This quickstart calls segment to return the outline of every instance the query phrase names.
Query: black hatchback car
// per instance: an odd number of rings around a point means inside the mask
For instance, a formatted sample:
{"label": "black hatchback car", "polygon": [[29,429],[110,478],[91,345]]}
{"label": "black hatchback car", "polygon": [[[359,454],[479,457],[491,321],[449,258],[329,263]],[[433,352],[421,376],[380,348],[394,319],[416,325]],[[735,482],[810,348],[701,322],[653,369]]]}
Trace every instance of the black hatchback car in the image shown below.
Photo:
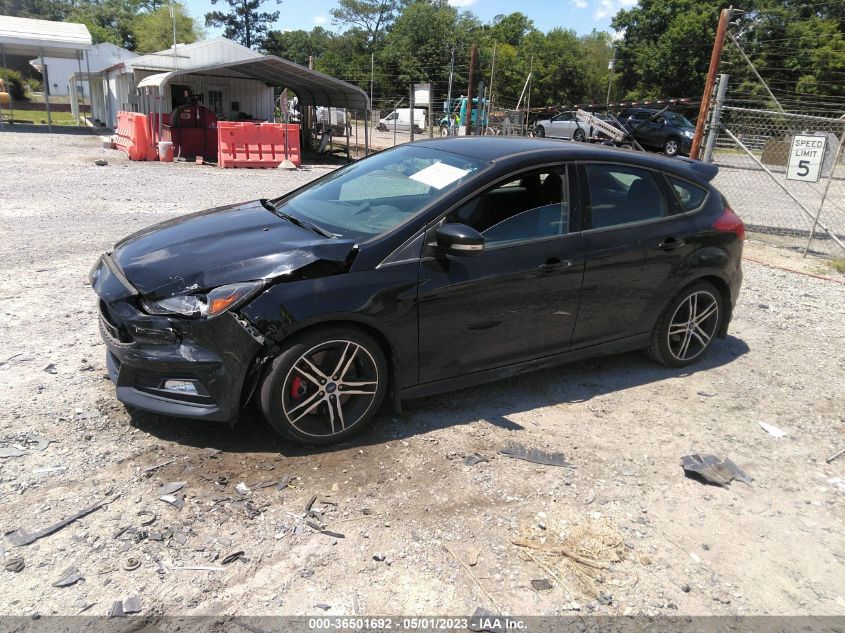
{"label": "black hatchback car", "polygon": [[619,118],[626,130],[645,148],[661,151],[669,156],[684,155],[689,155],[695,131],[695,126],[681,114],[674,112],[640,108],[633,108],[623,111]]}
{"label": "black hatchback car", "polygon": [[90,280],[99,298],[100,329],[107,348],[107,366],[120,400],[133,407],[174,416],[231,422],[254,397],[270,424],[284,435],[312,444],[338,441],[365,426],[388,395],[398,409],[402,400],[442,392],[590,356],[642,349],[658,361],[678,368],[700,359],[716,338],[725,336],[741,283],[742,223],[710,181],[717,168],[686,160],[668,160],[629,151],[549,140],[471,137],[409,143],[348,165],[285,196],[218,208],[170,220],[127,237],[95,262]]}

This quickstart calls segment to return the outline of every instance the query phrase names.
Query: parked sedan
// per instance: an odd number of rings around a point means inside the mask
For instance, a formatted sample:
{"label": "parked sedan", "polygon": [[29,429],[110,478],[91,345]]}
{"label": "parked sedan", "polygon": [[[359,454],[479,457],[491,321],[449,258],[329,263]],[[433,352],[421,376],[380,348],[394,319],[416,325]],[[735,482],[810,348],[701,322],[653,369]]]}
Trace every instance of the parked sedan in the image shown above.
{"label": "parked sedan", "polygon": [[576,117],[576,111],[567,111],[554,116],[549,119],[541,119],[536,122],[534,128],[536,137],[544,137],[570,139],[581,142],[585,141],[590,132],[589,126],[579,122]]}
{"label": "parked sedan", "polygon": [[643,147],[664,152],[667,156],[688,155],[690,151],[695,131],[695,126],[681,114],[669,111],[660,111],[648,109],[637,108],[626,110],[619,118],[625,128]]}
{"label": "parked sedan", "polygon": [[430,395],[586,357],[642,349],[660,363],[679,368],[699,360],[727,330],[740,287],[744,226],[710,182],[717,167],[602,147],[535,139],[464,137],[405,144],[344,167],[285,196],[232,205],[176,218],[125,238],[96,261],[89,278],[99,298],[100,329],[107,348],[107,364],[119,400],[134,407],[163,414],[220,421],[233,421],[249,401],[255,398],[270,424],[283,435],[312,444],[336,442],[365,427],[386,398],[398,409],[403,399]]}

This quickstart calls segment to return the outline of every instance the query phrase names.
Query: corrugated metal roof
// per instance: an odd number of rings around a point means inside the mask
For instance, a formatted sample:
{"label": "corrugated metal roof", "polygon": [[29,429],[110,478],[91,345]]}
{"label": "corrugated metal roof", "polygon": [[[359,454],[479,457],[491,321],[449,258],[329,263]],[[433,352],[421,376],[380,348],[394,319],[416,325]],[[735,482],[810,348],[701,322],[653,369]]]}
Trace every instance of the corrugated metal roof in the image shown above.
{"label": "corrugated metal roof", "polygon": [[77,23],[59,22],[7,16],[0,16],[0,46],[7,55],[15,55],[38,56],[42,54],[46,57],[69,58],[76,58],[78,52],[91,48],[92,41],[90,33],[85,25]]}
{"label": "corrugated metal roof", "polygon": [[220,70],[229,70],[240,76],[261,81],[271,86],[289,88],[296,92],[300,100],[300,105],[311,106],[329,106],[353,109],[369,109],[369,99],[362,89],[343,81],[275,56],[262,56],[256,58],[152,75],[145,78],[138,83],[138,88],[149,87],[160,88],[177,76],[189,74],[200,74]]}
{"label": "corrugated metal roof", "polygon": [[211,65],[232,61],[260,57],[260,54],[238,43],[223,37],[219,37],[188,44],[178,44],[175,53],[173,47],[164,50],[134,58],[127,66],[147,70],[157,70],[161,71],[178,70]]}

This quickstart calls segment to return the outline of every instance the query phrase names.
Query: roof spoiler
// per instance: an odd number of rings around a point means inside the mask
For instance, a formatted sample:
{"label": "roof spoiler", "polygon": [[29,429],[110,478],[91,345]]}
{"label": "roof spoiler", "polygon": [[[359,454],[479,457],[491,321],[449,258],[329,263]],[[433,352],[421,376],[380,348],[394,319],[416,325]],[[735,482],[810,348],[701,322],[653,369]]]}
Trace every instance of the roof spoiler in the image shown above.
{"label": "roof spoiler", "polygon": [[676,160],[680,160],[684,162],[687,167],[699,177],[709,182],[717,175],[720,168],[716,165],[702,162],[698,160],[694,160],[686,157],[676,157]]}

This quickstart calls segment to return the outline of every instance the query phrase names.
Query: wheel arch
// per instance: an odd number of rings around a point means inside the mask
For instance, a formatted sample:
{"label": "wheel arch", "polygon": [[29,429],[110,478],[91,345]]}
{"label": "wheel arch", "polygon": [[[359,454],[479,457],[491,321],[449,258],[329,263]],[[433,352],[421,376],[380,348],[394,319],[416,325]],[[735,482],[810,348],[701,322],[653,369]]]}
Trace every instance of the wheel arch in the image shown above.
{"label": "wheel arch", "polygon": [[[273,351],[266,354],[265,360],[271,360],[280,354],[286,343],[295,338],[306,335],[316,330],[337,327],[345,327],[359,330],[371,336],[378,344],[388,363],[388,394],[395,409],[401,413],[400,388],[401,366],[396,347],[385,333],[368,321],[347,316],[339,316],[335,318],[330,317],[301,324],[297,328],[286,331],[285,335],[274,347]],[[265,370],[260,380],[264,379],[267,369],[271,364],[264,362]]]}

